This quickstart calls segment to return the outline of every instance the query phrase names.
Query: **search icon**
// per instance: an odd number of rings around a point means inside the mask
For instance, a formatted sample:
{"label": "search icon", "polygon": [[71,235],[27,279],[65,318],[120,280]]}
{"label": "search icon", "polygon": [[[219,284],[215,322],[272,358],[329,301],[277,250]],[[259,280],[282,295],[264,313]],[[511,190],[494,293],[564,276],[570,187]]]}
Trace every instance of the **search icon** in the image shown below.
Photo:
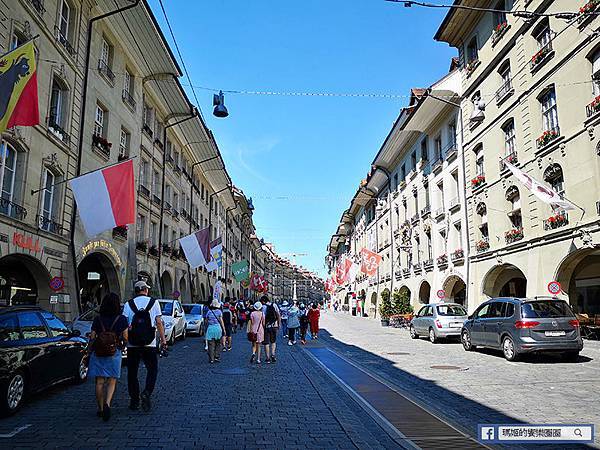
{"label": "search icon", "polygon": [[582,432],[580,428],[575,428],[574,431],[574,435],[580,437],[582,437]]}

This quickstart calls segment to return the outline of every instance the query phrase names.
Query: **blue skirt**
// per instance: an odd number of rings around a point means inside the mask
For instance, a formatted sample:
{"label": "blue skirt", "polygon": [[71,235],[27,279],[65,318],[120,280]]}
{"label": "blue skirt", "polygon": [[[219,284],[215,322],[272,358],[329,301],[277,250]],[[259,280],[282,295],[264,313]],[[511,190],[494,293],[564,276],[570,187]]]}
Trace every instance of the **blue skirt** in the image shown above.
{"label": "blue skirt", "polygon": [[222,330],[220,324],[213,324],[208,326],[206,333],[206,340],[217,340],[221,339],[222,335]]}
{"label": "blue skirt", "polygon": [[97,357],[94,351],[90,356],[88,376],[91,377],[99,377],[120,378],[121,374],[122,353],[118,349],[115,355],[107,357]]}

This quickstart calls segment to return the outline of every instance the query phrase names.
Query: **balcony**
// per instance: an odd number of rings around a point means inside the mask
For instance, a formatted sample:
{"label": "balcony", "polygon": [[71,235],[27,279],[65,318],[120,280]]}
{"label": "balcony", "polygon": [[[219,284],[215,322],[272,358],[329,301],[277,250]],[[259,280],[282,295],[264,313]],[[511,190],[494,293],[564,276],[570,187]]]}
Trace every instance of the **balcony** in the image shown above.
{"label": "balcony", "polygon": [[471,186],[473,190],[476,190],[485,184],[486,179],[484,174],[480,174],[475,177],[471,180]]}
{"label": "balcony", "polygon": [[136,102],[128,90],[124,89],[122,91],[122,101],[133,111],[137,110],[136,109]]}
{"label": "balcony", "polygon": [[95,134],[92,137],[92,145],[93,149],[97,151],[100,155],[107,159],[111,158],[110,157],[110,150],[113,144],[109,142],[105,138],[99,135]]}
{"label": "balcony", "polygon": [[173,218],[173,219],[178,220],[179,220],[179,211],[178,213],[177,209],[172,209],[171,213]]}
{"label": "balcony", "polygon": [[74,48],[66,36],[65,37],[57,26],[55,26],[56,39],[59,44],[65,49],[70,56],[75,56],[76,52]]}
{"label": "balcony", "polygon": [[452,143],[447,147],[446,151],[446,155],[445,159],[449,162],[453,161],[457,156],[458,151],[456,143]]}
{"label": "balcony", "polygon": [[426,272],[432,270],[434,264],[433,263],[433,259],[431,258],[425,261],[424,260],[423,266]]}
{"label": "balcony", "polygon": [[67,145],[70,141],[70,136],[62,127],[58,125],[59,119],[51,115],[48,122],[48,129],[52,135]]}
{"label": "balcony", "polygon": [[173,250],[172,247],[167,244],[162,244],[162,253],[165,254],[171,254]]}
{"label": "balcony", "polygon": [[420,263],[421,262],[417,262],[412,265],[413,272],[416,274],[420,274],[422,271],[422,267]]}
{"label": "balcony", "polygon": [[166,162],[172,165],[173,165],[174,161],[173,157],[171,155],[167,155],[166,158]]}
{"label": "balcony", "polygon": [[499,163],[499,168],[501,173],[509,169],[505,164],[508,163],[515,165],[518,161],[517,153],[518,152],[514,151],[513,152],[501,159]]}
{"label": "balcony", "polygon": [[411,223],[412,225],[416,225],[419,222],[420,218],[418,213],[415,213],[411,218]]}
{"label": "balcony", "polygon": [[139,241],[137,242],[136,243],[136,250],[144,253],[148,250],[148,246],[146,241]]}
{"label": "balcony", "polygon": [[512,87],[512,83],[510,79],[509,79],[497,90],[495,96],[497,105],[500,105],[502,103],[509,97],[514,93],[514,88]]}
{"label": "balcony", "polygon": [[28,0],[30,5],[35,9],[38,14],[43,15],[45,12],[44,1],[42,0]]}
{"label": "balcony", "polygon": [[566,226],[569,222],[567,212],[562,211],[549,217],[548,219],[544,220],[544,230],[548,231]]}
{"label": "balcony", "polygon": [[107,62],[101,59],[98,62],[98,72],[108,80],[112,86],[114,83],[115,76],[111,69],[107,63]]}
{"label": "balcony", "polygon": [[154,144],[157,146],[162,150],[164,150],[164,145],[160,138],[160,137],[157,136],[154,140]]}
{"label": "balcony", "polygon": [[493,32],[492,37],[492,46],[495,46],[502,38],[507,32],[508,31],[510,27],[506,21],[504,21],[496,26]]}
{"label": "balcony", "polygon": [[153,130],[151,126],[149,124],[145,123],[144,123],[142,127],[142,132],[144,132],[148,137],[152,138],[153,136]]}
{"label": "balcony", "polygon": [[541,67],[550,59],[554,56],[554,51],[552,45],[552,41],[550,41],[545,45],[536,53],[532,56],[530,64],[530,68],[531,72],[535,72]]}
{"label": "balcony", "polygon": [[402,268],[402,273],[405,278],[408,278],[410,275],[410,269],[408,268],[404,268],[403,270]]}
{"label": "balcony", "polygon": [[595,115],[599,112],[600,112],[600,95],[594,98],[591,103],[589,103],[586,107],[586,117],[589,118]]}
{"label": "balcony", "polygon": [[451,260],[455,265],[459,265],[463,263],[464,261],[464,252],[462,249],[458,249],[451,253]]}
{"label": "balcony", "polygon": [[480,63],[479,59],[473,59],[467,63],[465,67],[467,78],[469,78],[474,72],[480,64]]}
{"label": "balcony", "polygon": [[446,254],[441,254],[443,255],[438,256],[436,260],[436,263],[439,269],[445,269],[448,265],[448,258]]}
{"label": "balcony", "polygon": [[152,203],[156,204],[157,205],[161,205],[161,199],[155,194],[153,194],[152,199]]}
{"label": "balcony", "polygon": [[170,213],[172,209],[172,205],[167,201],[165,201],[164,204],[164,210],[166,213]]}
{"label": "balcony", "polygon": [[185,220],[189,220],[189,216],[187,211],[185,210],[187,209],[182,209],[181,211],[181,215]]}
{"label": "balcony", "polygon": [[451,212],[455,212],[459,210],[461,206],[459,197],[455,197],[451,199],[449,203],[449,209]]}
{"label": "balcony", "polygon": [[539,150],[547,146],[560,137],[560,129],[557,125],[554,128],[544,131],[541,136],[536,139],[536,146],[538,150]]}
{"label": "balcony", "polygon": [[37,215],[36,220],[38,224],[39,229],[42,230],[47,231],[53,234],[62,235],[63,230],[63,226],[51,218],[40,215]]}
{"label": "balcony", "polygon": [[159,255],[159,251],[156,245],[151,245],[148,250],[149,255],[154,257],[158,257]]}
{"label": "balcony", "polygon": [[597,16],[594,14],[600,5],[600,0],[589,0],[585,5],[579,8],[579,12],[578,23],[579,28],[583,28]]}
{"label": "balcony", "polygon": [[484,238],[478,241],[477,241],[475,245],[477,253],[482,253],[488,251],[490,248],[489,238]]}
{"label": "balcony", "polygon": [[445,209],[446,208],[442,207],[437,209],[436,210],[433,217],[438,221],[442,220],[445,216]]}
{"label": "balcony", "polygon": [[432,206],[428,205],[421,209],[420,215],[423,220],[431,215],[431,207]]}
{"label": "balcony", "polygon": [[150,190],[146,187],[144,185],[140,184],[138,189],[138,193],[143,197],[147,198],[148,200],[150,197]]}
{"label": "balcony", "polygon": [[521,240],[525,237],[524,236],[523,228],[515,228],[505,232],[505,241],[507,245]]}
{"label": "balcony", "polygon": [[126,226],[119,226],[112,229],[112,236],[114,239],[121,240],[127,240],[128,227]]}

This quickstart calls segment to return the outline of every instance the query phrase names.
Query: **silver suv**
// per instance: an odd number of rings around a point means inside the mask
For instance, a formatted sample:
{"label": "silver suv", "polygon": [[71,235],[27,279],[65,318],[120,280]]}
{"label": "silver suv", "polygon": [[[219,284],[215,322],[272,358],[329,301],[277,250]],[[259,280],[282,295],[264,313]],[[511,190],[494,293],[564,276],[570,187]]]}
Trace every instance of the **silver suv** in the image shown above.
{"label": "silver suv", "polygon": [[579,323],[568,304],[564,301],[553,297],[536,297],[534,298],[493,298],[480,305],[465,323],[461,332],[461,341],[465,350],[470,351],[479,346],[502,350],[505,358],[510,361],[517,360],[521,354],[537,352],[562,352],[567,360],[576,360],[583,347],[583,342],[580,334]]}
{"label": "silver suv", "polygon": [[434,303],[422,307],[412,320],[410,326],[410,334],[413,339],[417,339],[420,336],[428,336],[430,341],[433,343],[437,342],[439,338],[459,337],[464,322],[467,318],[467,312],[462,305],[454,303]]}

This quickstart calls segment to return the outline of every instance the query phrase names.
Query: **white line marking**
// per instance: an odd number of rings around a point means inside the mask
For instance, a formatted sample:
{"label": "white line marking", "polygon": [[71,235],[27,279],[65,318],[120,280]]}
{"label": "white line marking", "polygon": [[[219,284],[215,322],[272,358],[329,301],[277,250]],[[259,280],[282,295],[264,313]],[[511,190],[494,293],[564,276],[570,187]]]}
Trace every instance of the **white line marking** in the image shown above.
{"label": "white line marking", "polygon": [[21,426],[14,429],[12,432],[4,434],[0,434],[0,438],[11,438],[15,436],[15,435],[28,428],[32,425],[31,424],[27,424],[22,426]]}

